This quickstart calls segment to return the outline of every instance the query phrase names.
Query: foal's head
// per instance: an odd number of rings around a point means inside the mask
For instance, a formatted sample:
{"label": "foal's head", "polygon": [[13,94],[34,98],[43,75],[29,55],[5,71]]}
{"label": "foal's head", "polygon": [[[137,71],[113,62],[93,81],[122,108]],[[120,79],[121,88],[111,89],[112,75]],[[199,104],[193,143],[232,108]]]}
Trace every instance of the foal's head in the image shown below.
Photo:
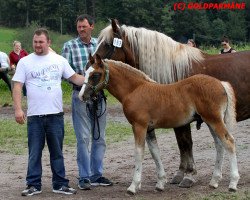
{"label": "foal's head", "polygon": [[85,73],[85,80],[81,90],[79,93],[79,97],[82,101],[86,101],[92,99],[90,98],[95,98],[98,92],[106,87],[108,82],[109,77],[109,73],[107,67],[108,67],[107,64],[102,61],[100,56],[97,53],[96,56],[96,61],[90,54],[89,58],[89,62],[91,65]]}

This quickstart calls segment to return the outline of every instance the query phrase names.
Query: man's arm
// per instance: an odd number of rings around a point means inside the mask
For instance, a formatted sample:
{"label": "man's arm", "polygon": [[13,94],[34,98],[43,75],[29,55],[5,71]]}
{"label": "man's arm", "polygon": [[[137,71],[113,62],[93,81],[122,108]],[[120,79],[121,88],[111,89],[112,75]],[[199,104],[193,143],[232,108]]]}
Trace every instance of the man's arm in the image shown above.
{"label": "man's arm", "polygon": [[82,86],[84,82],[85,79],[84,76],[80,75],[76,73],[72,75],[69,79],[71,82],[79,86]]}
{"label": "man's arm", "polygon": [[22,97],[22,91],[21,93],[23,85],[21,82],[14,82],[13,95],[14,106],[15,114],[15,118],[16,122],[20,124],[24,124],[25,122],[25,118],[26,118],[24,113],[22,109],[21,101]]}

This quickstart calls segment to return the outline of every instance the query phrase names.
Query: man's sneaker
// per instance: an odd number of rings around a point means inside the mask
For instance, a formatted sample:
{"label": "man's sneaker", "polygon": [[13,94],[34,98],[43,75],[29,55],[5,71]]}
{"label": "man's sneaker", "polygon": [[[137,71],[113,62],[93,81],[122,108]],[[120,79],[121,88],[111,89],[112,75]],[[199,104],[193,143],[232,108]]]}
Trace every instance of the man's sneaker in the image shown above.
{"label": "man's sneaker", "polygon": [[70,187],[64,186],[63,186],[59,189],[53,189],[53,191],[54,193],[65,194],[69,195],[74,194],[76,194],[77,191],[74,189]]}
{"label": "man's sneaker", "polygon": [[79,182],[78,187],[82,190],[90,190],[91,188],[91,184],[89,179],[83,179],[79,180]]}
{"label": "man's sneaker", "polygon": [[42,192],[41,190],[37,189],[33,186],[27,186],[27,188],[26,189],[22,191],[21,195],[24,196],[30,196],[34,195],[39,194]]}
{"label": "man's sneaker", "polygon": [[92,187],[93,186],[112,186],[113,184],[111,181],[104,177],[101,177],[96,180],[97,181],[91,182]]}

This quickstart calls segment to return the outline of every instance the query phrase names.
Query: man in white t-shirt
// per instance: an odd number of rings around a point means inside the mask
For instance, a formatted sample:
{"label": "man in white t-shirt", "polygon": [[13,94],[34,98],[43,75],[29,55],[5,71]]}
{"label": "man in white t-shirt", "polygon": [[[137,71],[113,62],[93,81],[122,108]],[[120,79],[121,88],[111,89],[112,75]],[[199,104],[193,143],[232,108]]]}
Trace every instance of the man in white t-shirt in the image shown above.
{"label": "man in white t-shirt", "polygon": [[26,179],[27,188],[22,192],[22,196],[29,196],[40,193],[42,192],[41,187],[42,167],[41,163],[42,153],[46,139],[50,154],[50,162],[52,173],[52,185],[54,193],[71,194],[75,194],[76,190],[68,186],[69,180],[65,178],[65,173],[64,160],[62,151],[64,135],[64,127],[63,108],[61,82],[62,77],[69,80],[75,84],[82,85],[84,81],[84,77],[75,73],[65,58],[55,53],[49,51],[50,42],[51,43],[47,29],[40,28],[35,31],[33,38],[33,46],[34,52],[27,56],[21,59],[18,63],[16,72],[12,80],[14,81],[13,96],[16,122],[20,124],[25,123],[26,117],[21,105],[21,93],[23,84],[25,83],[27,90],[27,102],[28,106],[27,115],[28,142],[29,154],[28,167]]}

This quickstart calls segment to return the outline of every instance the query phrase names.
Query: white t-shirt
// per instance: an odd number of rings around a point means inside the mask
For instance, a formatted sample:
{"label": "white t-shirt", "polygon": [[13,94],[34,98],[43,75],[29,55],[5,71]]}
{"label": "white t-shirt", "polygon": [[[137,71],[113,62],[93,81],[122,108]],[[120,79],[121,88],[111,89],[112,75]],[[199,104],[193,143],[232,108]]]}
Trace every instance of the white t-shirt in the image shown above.
{"label": "white t-shirt", "polygon": [[9,66],[8,59],[9,61],[8,55],[5,53],[0,51],[0,58],[1,68],[8,68]]}
{"label": "white t-shirt", "polygon": [[58,113],[63,111],[62,93],[61,84],[61,78],[63,77],[67,79],[71,77],[75,72],[70,66],[67,60],[63,57],[57,54],[50,52],[48,54],[43,56],[39,56],[33,53],[27,56],[22,58],[18,63],[15,74],[12,80],[18,82],[25,83],[27,90],[27,103],[28,105],[27,116],[39,115],[52,114]]}

